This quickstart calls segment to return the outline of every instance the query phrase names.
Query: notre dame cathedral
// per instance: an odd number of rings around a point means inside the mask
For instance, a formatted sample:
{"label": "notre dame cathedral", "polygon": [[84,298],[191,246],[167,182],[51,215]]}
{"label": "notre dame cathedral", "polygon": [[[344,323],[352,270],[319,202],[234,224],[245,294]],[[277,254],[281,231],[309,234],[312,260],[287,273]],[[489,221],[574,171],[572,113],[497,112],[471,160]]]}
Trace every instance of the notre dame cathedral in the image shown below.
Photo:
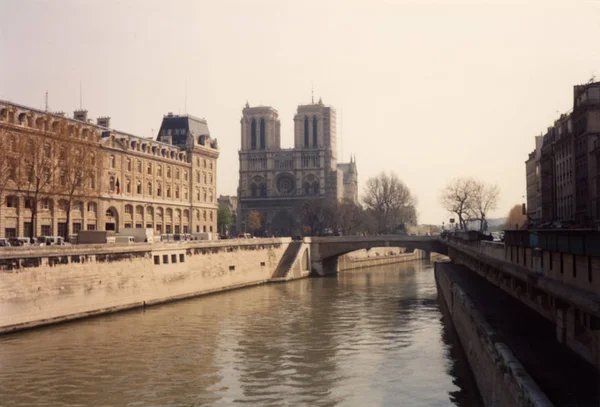
{"label": "notre dame cathedral", "polygon": [[280,133],[280,122],[277,110],[268,106],[249,107],[248,102],[242,112],[241,127],[241,148],[239,152],[240,170],[238,193],[238,230],[249,231],[248,223],[248,214],[253,211],[258,211],[261,216],[261,231],[268,235],[288,236],[299,231],[301,222],[299,208],[306,199],[319,199],[337,202],[348,199],[354,202],[358,202],[357,169],[355,160],[351,159],[349,163],[338,163],[336,151],[336,113],[333,107],[327,106],[320,102],[298,107],[294,120],[294,148],[281,148]]}

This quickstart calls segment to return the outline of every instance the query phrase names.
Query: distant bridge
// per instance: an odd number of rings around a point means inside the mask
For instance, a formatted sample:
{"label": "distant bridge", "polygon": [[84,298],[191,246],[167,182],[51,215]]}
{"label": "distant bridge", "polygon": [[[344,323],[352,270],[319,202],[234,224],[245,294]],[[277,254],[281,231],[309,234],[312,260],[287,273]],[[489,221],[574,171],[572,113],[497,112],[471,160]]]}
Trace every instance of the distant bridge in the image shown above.
{"label": "distant bridge", "polygon": [[417,249],[422,250],[428,253],[435,252],[447,255],[448,251],[446,243],[437,236],[419,236],[397,235],[381,235],[379,236],[347,236],[317,237],[305,238],[305,242],[310,243],[311,263],[311,269],[320,275],[335,273],[337,270],[337,265],[338,257],[351,252],[363,249],[369,249],[379,247],[399,247],[406,248],[409,253]]}

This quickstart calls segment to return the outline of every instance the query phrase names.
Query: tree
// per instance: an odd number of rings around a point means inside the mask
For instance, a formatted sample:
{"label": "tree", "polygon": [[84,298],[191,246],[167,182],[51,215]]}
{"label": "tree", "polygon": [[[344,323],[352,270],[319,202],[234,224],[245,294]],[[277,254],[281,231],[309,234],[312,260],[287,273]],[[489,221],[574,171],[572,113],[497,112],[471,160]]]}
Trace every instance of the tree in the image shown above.
{"label": "tree", "polygon": [[500,192],[498,186],[494,184],[490,185],[487,185],[479,181],[475,181],[473,191],[471,209],[473,212],[473,218],[480,220],[480,226],[479,231],[483,232],[487,231],[487,222],[486,220],[487,214],[497,208],[499,194]]}
{"label": "tree", "polygon": [[260,214],[258,211],[251,211],[248,216],[248,220],[247,224],[249,229],[254,232],[260,229],[261,227],[262,222]]}
{"label": "tree", "polygon": [[217,224],[218,230],[221,230],[222,232],[228,230],[232,222],[232,217],[231,212],[228,206],[219,206],[219,208],[217,214]]}
{"label": "tree", "polygon": [[401,181],[395,173],[387,174],[384,171],[377,176],[368,179],[365,188],[365,195],[363,200],[367,209],[371,211],[377,221],[377,228],[379,233],[393,232],[401,225],[409,221],[416,223],[416,200],[412,195],[409,188]]}
{"label": "tree", "polygon": [[467,223],[470,219],[470,215],[474,213],[473,207],[473,197],[476,186],[476,182],[470,178],[460,178],[454,180],[444,188],[441,194],[440,199],[442,206],[449,212],[454,213],[457,215],[459,222],[459,228],[463,230],[467,230]]}
{"label": "tree", "polygon": [[71,210],[76,197],[81,196],[90,195],[94,192],[95,182],[93,180],[98,172],[98,167],[100,160],[97,159],[100,153],[98,144],[94,142],[83,144],[70,140],[67,140],[59,146],[58,181],[58,192],[65,196],[66,205],[65,209],[66,213],[66,225],[64,238],[68,241]]}
{"label": "tree", "polygon": [[22,160],[18,177],[17,188],[26,201],[26,207],[29,206],[31,211],[31,226],[30,237],[34,237],[36,229],[35,223],[40,202],[44,199],[48,198],[54,191],[53,187],[59,161],[55,155],[58,144],[55,139],[45,136],[33,138],[24,136],[20,137],[17,148],[21,151]]}
{"label": "tree", "polygon": [[303,230],[305,234],[318,235],[326,233],[330,228],[333,233],[333,230],[336,226],[336,208],[324,199],[309,198],[303,201],[300,209],[301,213],[302,222],[304,226]]}
{"label": "tree", "polygon": [[337,225],[339,230],[344,235],[350,235],[356,232],[362,224],[364,219],[363,216],[363,211],[362,207],[351,200],[344,200],[343,202],[338,204],[337,211]]}
{"label": "tree", "polygon": [[504,227],[506,229],[513,229],[522,227],[526,223],[527,219],[526,215],[524,215],[522,209],[522,205],[514,205],[510,210],[506,219]]}

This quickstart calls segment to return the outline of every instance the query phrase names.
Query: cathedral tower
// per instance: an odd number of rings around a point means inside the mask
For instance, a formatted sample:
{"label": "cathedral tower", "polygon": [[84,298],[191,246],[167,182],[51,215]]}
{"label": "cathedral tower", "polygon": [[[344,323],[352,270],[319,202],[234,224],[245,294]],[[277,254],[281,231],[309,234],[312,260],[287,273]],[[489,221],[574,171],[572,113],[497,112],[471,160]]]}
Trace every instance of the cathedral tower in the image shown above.
{"label": "cathedral tower", "polygon": [[243,110],[243,115],[241,121],[241,151],[280,150],[280,123],[277,110],[268,106],[249,107],[248,102]]}

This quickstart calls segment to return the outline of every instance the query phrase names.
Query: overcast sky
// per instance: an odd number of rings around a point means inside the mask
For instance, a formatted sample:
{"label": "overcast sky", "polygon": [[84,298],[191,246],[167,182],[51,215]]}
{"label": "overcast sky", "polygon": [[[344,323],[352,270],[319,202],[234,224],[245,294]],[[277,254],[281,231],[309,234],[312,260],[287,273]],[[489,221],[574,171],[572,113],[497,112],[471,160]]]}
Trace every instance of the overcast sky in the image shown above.
{"label": "overcast sky", "polygon": [[164,113],[186,113],[185,92],[187,78],[187,113],[207,118],[212,136],[218,138],[221,154],[218,165],[218,194],[236,194],[241,111],[245,103],[275,106],[280,115],[283,147],[293,146],[293,117],[296,107],[310,102],[311,90],[338,111],[338,145],[343,144],[343,158],[356,153],[361,193],[365,180],[381,171],[395,171],[417,196],[420,222],[439,224],[450,216],[439,206],[440,189],[454,177],[471,176],[499,185],[501,192],[500,207],[492,216],[504,216],[512,205],[521,203],[525,194],[525,164],[526,156],[534,147],[534,137],[544,131],[560,113],[572,109],[572,86],[600,73],[600,2],[591,0],[541,1],[429,1],[425,0],[353,1],[222,1],[0,0],[0,98],[42,109],[46,90],[51,110],[71,112],[80,106],[80,80],[83,88],[83,106],[92,117],[111,115],[113,128],[146,137],[155,136]]}

